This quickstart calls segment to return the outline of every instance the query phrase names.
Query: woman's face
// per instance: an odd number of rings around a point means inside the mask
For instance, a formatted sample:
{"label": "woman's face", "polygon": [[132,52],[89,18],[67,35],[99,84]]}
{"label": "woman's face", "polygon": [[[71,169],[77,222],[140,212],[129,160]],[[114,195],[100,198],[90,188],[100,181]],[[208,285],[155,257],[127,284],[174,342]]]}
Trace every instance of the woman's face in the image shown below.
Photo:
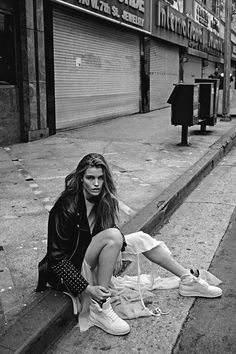
{"label": "woman's face", "polygon": [[85,196],[86,199],[90,199],[91,197],[95,197],[99,195],[101,192],[103,185],[104,181],[104,177],[102,168],[93,167],[89,167],[85,172],[83,178],[82,177],[83,188]]}

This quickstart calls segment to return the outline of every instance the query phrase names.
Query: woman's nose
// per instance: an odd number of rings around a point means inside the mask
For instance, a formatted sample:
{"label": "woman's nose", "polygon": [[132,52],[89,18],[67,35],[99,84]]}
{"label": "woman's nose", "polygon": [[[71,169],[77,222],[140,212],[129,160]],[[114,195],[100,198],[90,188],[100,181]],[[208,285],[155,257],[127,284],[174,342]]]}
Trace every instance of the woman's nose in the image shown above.
{"label": "woman's nose", "polygon": [[95,185],[97,186],[99,183],[98,184],[98,179],[96,178],[95,177],[94,184]]}

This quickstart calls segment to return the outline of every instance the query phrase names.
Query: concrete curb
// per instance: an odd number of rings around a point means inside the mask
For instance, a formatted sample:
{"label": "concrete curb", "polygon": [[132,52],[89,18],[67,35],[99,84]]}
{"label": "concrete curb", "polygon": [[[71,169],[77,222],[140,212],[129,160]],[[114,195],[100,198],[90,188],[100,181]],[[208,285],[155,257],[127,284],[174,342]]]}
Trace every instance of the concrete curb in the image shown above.
{"label": "concrete curb", "polygon": [[11,327],[6,330],[0,338],[0,352],[3,354],[8,354],[12,353],[19,354],[39,354],[45,352],[62,334],[77,322],[73,313],[71,301],[68,296],[53,290],[49,290],[38,294],[38,298],[30,305],[21,312],[16,322]]}
{"label": "concrete curb", "polygon": [[[20,313],[18,320],[1,335],[0,340],[0,349],[2,354],[16,353],[19,354],[39,354],[45,352],[66,330],[75,324],[75,318],[73,314],[71,301],[69,297],[53,290],[49,290],[39,294],[37,300]],[[157,232],[170,217],[183,201],[194,189],[207,174],[211,172],[218,163],[236,144],[236,128],[232,128],[212,145],[207,153],[184,174],[173,183],[162,193],[132,218],[121,230],[126,234],[130,233],[136,230],[142,230],[153,235]]]}

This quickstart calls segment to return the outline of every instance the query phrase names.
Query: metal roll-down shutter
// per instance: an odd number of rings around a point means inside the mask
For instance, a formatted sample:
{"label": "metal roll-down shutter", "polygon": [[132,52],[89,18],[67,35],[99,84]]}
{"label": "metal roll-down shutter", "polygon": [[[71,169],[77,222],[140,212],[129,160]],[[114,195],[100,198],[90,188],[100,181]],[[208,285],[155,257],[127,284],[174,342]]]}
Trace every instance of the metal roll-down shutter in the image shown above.
{"label": "metal roll-down shutter", "polygon": [[189,83],[191,84],[195,82],[195,78],[202,78],[202,58],[193,56],[191,55],[186,55],[185,58],[186,61],[184,63],[184,83]]}
{"label": "metal roll-down shutter", "polygon": [[96,120],[138,112],[139,108],[140,88],[140,45],[139,36],[131,31],[127,31],[113,26],[112,24],[99,22],[95,17],[83,15],[79,12],[75,12],[55,7],[53,12],[54,58],[55,84],[56,128],[61,129],[76,126]]}
{"label": "metal roll-down shutter", "polygon": [[165,43],[159,41],[151,40],[150,43],[150,108],[151,110],[160,108],[168,106],[167,101],[173,89],[173,84],[178,83],[179,79],[179,47]]}

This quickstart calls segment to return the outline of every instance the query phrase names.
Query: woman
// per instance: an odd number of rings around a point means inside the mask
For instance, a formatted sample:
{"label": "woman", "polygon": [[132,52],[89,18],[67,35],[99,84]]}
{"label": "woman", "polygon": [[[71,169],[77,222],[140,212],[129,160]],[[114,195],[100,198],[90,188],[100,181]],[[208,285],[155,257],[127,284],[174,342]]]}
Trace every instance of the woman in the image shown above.
{"label": "woman", "polygon": [[[39,265],[39,281],[37,291],[45,289],[47,282],[56,289],[66,292],[75,302],[82,304],[82,314],[84,304],[89,301],[89,319],[91,323],[114,335],[123,335],[129,333],[130,329],[128,323],[119,317],[111,308],[109,285],[112,275],[119,273],[121,266],[121,253],[127,249],[131,253],[142,253],[151,261],[163,267],[180,278],[179,293],[184,296],[202,296],[211,298],[221,296],[222,292],[220,288],[208,284],[194,275],[175,260],[164,243],[156,240],[150,236],[142,232],[124,237],[116,225],[118,218],[118,201],[116,195],[116,190],[109,166],[102,155],[96,153],[92,153],[85,156],[79,163],[75,171],[68,175],[65,180],[65,189],[50,212],[48,226],[48,245],[47,254]],[[96,270],[96,279],[91,279]]]}

